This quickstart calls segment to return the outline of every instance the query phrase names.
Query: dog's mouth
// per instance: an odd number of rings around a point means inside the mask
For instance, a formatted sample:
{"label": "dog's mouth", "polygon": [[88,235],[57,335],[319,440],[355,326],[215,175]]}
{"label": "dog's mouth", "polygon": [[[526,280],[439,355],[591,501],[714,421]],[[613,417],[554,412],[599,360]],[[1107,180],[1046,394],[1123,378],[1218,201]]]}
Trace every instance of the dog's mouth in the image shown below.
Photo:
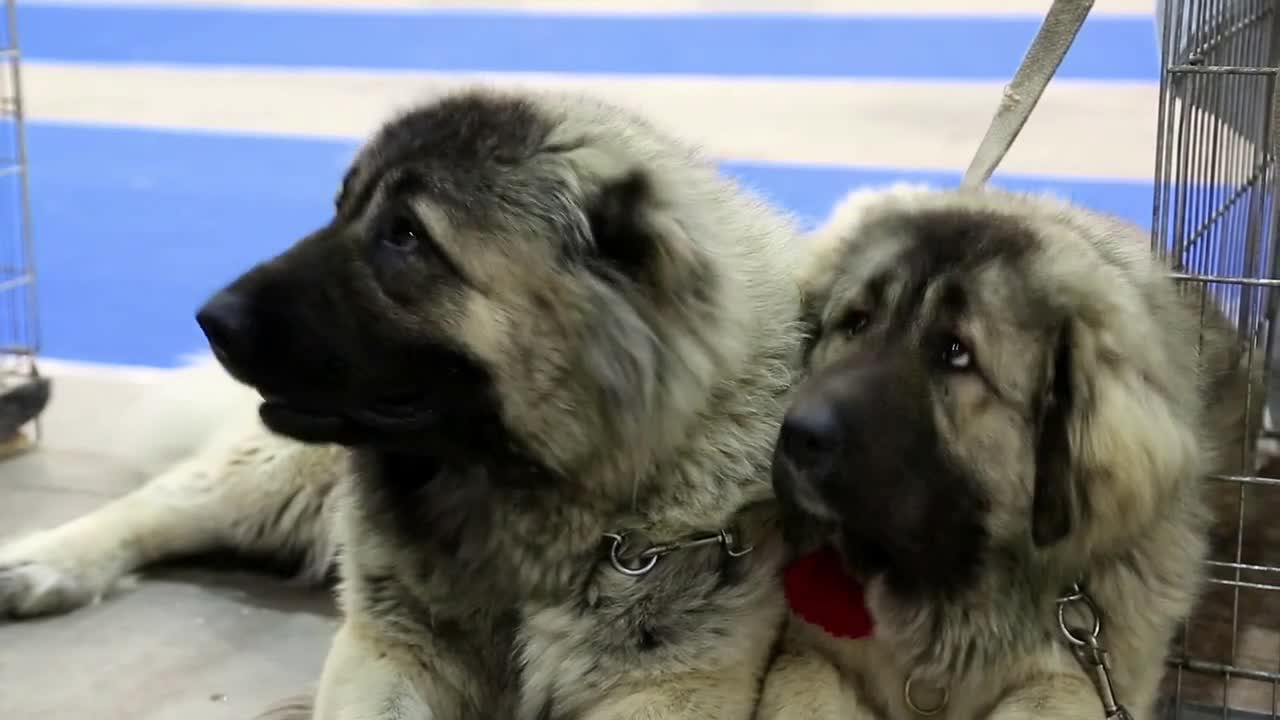
{"label": "dog's mouth", "polygon": [[864,582],[888,571],[891,566],[891,556],[888,548],[871,529],[857,525],[856,521],[830,502],[818,489],[819,484],[840,484],[853,481],[846,478],[816,480],[799,470],[786,458],[776,458],[774,465],[774,487],[780,501],[797,523],[804,525],[807,530],[825,534],[827,544],[835,548],[842,557],[847,570],[859,580]]}
{"label": "dog's mouth", "polygon": [[400,396],[382,398],[372,402],[357,404],[319,402],[263,392],[263,400],[259,409],[260,417],[266,426],[274,432],[308,443],[333,443],[349,445],[363,444],[383,439],[404,437],[427,429],[435,419],[436,414],[416,397]]}
{"label": "dog's mouth", "polygon": [[889,572],[893,565],[891,553],[885,544],[876,539],[843,529],[832,539],[832,543],[843,557],[846,568],[852,575],[864,583]]}

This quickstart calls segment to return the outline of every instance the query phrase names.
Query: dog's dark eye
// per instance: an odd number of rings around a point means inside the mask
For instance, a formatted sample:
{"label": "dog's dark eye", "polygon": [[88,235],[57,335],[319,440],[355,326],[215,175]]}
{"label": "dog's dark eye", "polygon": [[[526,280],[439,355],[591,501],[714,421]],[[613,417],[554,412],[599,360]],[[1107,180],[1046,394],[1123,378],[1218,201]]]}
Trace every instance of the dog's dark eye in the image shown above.
{"label": "dog's dark eye", "polygon": [[943,340],[942,347],[941,360],[946,368],[961,371],[971,369],[973,362],[973,353],[967,345],[958,339],[951,337]]}
{"label": "dog's dark eye", "polygon": [[400,212],[392,216],[383,226],[378,239],[383,245],[402,252],[409,252],[418,248],[423,238],[423,233],[417,221],[406,213]]}
{"label": "dog's dark eye", "polygon": [[870,319],[869,314],[865,312],[855,310],[844,315],[837,325],[837,330],[847,336],[852,337],[863,331],[869,323]]}

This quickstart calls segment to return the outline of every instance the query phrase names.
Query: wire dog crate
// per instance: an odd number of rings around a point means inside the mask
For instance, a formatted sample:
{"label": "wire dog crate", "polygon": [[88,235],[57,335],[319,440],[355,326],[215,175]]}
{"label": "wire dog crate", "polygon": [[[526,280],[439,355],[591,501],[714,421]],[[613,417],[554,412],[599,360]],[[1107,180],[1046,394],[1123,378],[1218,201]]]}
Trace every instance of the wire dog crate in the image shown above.
{"label": "wire dog crate", "polygon": [[[1185,288],[1197,287],[1232,320],[1249,349],[1248,363],[1261,369],[1269,387],[1278,388],[1271,380],[1276,334],[1280,230],[1280,90],[1280,0],[1166,0],[1161,39],[1163,70],[1161,79],[1152,239],[1153,250],[1167,257]],[[1280,717],[1280,483],[1280,464],[1266,462],[1265,454],[1229,459],[1238,471],[1212,480],[1209,490],[1216,514],[1209,584],[1200,604],[1172,647],[1163,716],[1171,718]],[[1276,404],[1259,395],[1248,399],[1255,409]]]}
{"label": "wire dog crate", "polygon": [[49,381],[39,375],[36,362],[39,336],[35,290],[36,275],[33,256],[21,82],[16,0],[5,0],[4,19],[0,26],[0,457],[30,445],[38,436],[38,417],[49,399]]}

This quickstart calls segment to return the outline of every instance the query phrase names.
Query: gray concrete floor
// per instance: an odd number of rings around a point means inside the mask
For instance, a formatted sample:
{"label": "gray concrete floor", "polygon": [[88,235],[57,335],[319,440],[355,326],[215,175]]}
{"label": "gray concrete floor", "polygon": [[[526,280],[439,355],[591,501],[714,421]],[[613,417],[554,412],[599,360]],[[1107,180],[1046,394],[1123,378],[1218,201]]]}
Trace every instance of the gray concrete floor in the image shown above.
{"label": "gray concrete floor", "polygon": [[[325,590],[299,587],[266,574],[187,568],[153,570],[99,604],[61,617],[0,625],[0,720],[247,720],[280,699],[312,690],[337,621],[331,597]],[[44,432],[38,449],[0,463],[0,539],[65,522],[142,483],[146,475],[129,460],[128,448],[112,447],[110,430],[120,408],[136,395],[138,385],[113,377],[54,373],[53,400],[42,419]],[[1202,717],[1184,707],[1183,717]]]}
{"label": "gray concrete floor", "polygon": [[[318,675],[337,618],[327,592],[299,587],[282,580],[249,572],[183,569],[144,573],[136,583],[92,606],[61,617],[0,625],[0,720],[246,720],[281,698],[310,690]],[[72,378],[57,378],[40,448],[22,456],[0,462],[0,538],[66,521],[137,485],[143,478],[115,449],[100,446],[102,424],[111,422],[109,411],[130,392],[130,387]]]}

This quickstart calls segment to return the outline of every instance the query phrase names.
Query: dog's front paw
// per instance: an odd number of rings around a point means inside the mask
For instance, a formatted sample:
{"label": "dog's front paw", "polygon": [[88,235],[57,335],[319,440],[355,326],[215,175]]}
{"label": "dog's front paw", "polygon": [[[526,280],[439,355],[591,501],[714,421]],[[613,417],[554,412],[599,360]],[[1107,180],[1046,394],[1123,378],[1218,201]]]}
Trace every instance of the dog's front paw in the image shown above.
{"label": "dog's front paw", "polygon": [[94,603],[112,587],[115,578],[106,577],[91,555],[80,556],[73,547],[64,546],[48,533],[39,533],[6,545],[0,545],[0,620],[63,613]]}

